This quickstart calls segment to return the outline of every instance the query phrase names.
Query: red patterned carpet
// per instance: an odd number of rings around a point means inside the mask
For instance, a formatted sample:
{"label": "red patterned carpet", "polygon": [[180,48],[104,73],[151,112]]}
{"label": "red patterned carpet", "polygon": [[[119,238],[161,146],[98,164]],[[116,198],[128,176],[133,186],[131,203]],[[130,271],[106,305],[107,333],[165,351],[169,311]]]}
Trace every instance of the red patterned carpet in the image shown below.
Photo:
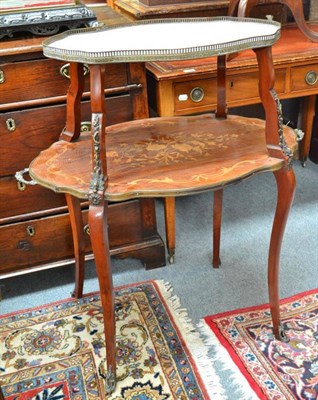
{"label": "red patterned carpet", "polygon": [[[78,400],[105,399],[103,379],[105,352],[101,307],[98,294],[94,293],[79,300],[70,299],[36,308],[0,316],[0,385],[6,400]],[[116,400],[159,400],[174,399],[179,400],[224,399],[223,392],[212,364],[207,355],[207,348],[190,322],[186,313],[168,285],[157,281],[149,281],[116,289],[117,371],[118,381],[115,393],[107,399]]]}
{"label": "red patterned carpet", "polygon": [[[313,400],[318,400],[318,288],[283,300],[281,304],[282,320],[288,340],[287,343],[275,340],[272,333],[270,312],[267,305],[248,308],[206,317],[204,321],[207,326],[203,326],[204,331],[209,337],[209,341],[222,359],[228,354],[227,368],[232,369],[234,376],[239,376],[238,381],[247,387],[246,380],[255,393],[256,398],[276,400],[292,400],[296,399]],[[241,378],[243,374],[246,379],[244,383]]]}

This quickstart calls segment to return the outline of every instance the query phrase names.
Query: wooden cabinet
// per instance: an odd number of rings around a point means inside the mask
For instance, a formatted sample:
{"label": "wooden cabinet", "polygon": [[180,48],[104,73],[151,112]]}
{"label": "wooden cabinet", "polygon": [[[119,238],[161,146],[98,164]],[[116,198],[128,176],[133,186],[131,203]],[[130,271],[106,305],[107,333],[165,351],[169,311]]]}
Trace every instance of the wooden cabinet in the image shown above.
{"label": "wooden cabinet", "polygon": [[[68,64],[44,58],[41,49],[42,37],[22,39],[9,39],[2,42],[0,68],[0,237],[1,262],[0,267],[0,278],[73,262],[73,249],[71,229],[64,195],[54,193],[37,185],[32,186],[17,182],[14,176],[16,172],[27,167],[40,151],[48,147],[57,140],[65,125],[66,113],[65,105],[66,93],[69,85]],[[142,259],[147,269],[165,265],[165,254],[164,245],[157,231],[154,201],[146,199],[109,205],[109,230],[112,255],[120,257],[136,257]],[[132,119],[131,86],[136,90],[137,82],[130,82],[127,68],[125,64],[109,66],[105,85],[109,89],[105,91],[108,125]],[[100,6],[95,12],[106,24],[119,23],[126,20],[108,7]],[[87,123],[90,119],[89,92],[84,92],[82,107],[83,130],[87,128]],[[91,253],[89,230],[85,228],[87,255]],[[83,201],[84,220],[86,217],[86,205]],[[87,81],[89,76],[87,69]]]}

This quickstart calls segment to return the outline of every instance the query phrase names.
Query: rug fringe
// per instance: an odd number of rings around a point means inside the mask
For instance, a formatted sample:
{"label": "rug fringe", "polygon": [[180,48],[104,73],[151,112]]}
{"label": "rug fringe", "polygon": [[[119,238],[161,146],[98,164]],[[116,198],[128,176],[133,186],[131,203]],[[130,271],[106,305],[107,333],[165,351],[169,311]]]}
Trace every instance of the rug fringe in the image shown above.
{"label": "rug fringe", "polygon": [[230,371],[231,380],[236,387],[238,392],[239,397],[235,397],[236,399],[245,400],[259,400],[259,398],[253,390],[246,379],[232,359],[225,348],[221,344],[212,330],[208,326],[204,320],[201,320],[197,327],[203,338],[204,342],[210,349],[211,357],[214,361],[218,361],[222,366],[223,370]]}
{"label": "rug fringe", "polygon": [[209,350],[202,337],[193,324],[188,314],[187,310],[181,307],[180,301],[179,297],[173,294],[173,289],[170,283],[160,280],[156,282],[160,288],[162,294],[170,308],[170,312],[176,317],[174,320],[179,330],[187,336],[187,344],[189,351],[193,354],[195,363],[210,399],[213,400],[226,400],[227,398],[225,391],[221,384],[220,379],[215,370],[213,361],[209,355]]}

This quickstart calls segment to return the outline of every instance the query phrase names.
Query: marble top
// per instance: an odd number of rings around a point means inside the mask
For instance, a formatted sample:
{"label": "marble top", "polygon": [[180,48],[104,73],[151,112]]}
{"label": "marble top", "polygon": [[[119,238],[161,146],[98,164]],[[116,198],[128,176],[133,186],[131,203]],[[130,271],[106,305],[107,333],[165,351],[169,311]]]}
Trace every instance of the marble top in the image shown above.
{"label": "marble top", "polygon": [[280,24],[273,21],[248,18],[224,17],[214,17],[210,18],[196,18],[155,20],[136,22],[126,25],[106,28],[102,27],[88,28],[71,30],[47,39],[43,43],[43,53],[48,57],[62,60],[92,64],[137,61],[183,60],[227,54],[247,49],[270,46],[277,41],[280,36]]}

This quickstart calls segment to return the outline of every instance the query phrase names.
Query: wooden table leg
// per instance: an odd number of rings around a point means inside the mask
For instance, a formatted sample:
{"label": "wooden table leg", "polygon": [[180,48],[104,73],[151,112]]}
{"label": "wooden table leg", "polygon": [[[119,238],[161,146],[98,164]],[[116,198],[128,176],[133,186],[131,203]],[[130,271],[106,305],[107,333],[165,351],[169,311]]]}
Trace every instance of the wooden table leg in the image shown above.
{"label": "wooden table leg", "polygon": [[221,231],[222,211],[223,189],[221,189],[214,192],[213,213],[213,251],[212,264],[214,268],[218,268],[221,264],[220,257],[220,241]]}
{"label": "wooden table leg", "polygon": [[65,194],[66,199],[69,211],[72,233],[74,250],[75,264],[75,288],[72,296],[76,298],[81,298],[83,294],[84,277],[85,265],[85,246],[84,231],[82,215],[81,211],[80,200],[69,194]]}
{"label": "wooden table leg", "polygon": [[175,238],[176,234],[175,229],[175,198],[173,197],[165,197],[164,200],[165,222],[166,238],[168,254],[169,254],[169,262],[170,264],[174,263],[175,253]]}
{"label": "wooden table leg", "polygon": [[302,142],[300,143],[299,154],[299,158],[303,166],[305,166],[307,159],[309,155],[311,140],[312,135],[313,123],[315,113],[316,99],[316,95],[312,95],[304,97],[303,102],[303,106],[301,116],[301,128],[304,132],[304,136]]}
{"label": "wooden table leg", "polygon": [[313,125],[312,136],[311,140],[310,151],[309,156],[310,160],[316,164],[318,164],[318,102],[316,102],[315,113],[314,123]]}
{"label": "wooden table leg", "polygon": [[274,173],[277,185],[277,203],[271,236],[268,263],[268,283],[270,307],[273,323],[273,327],[275,338],[279,340],[285,340],[284,331],[280,321],[279,290],[279,273],[280,255],[283,236],[290,208],[294,197],[295,189],[295,175],[293,169],[289,168],[285,166],[285,167]]}

